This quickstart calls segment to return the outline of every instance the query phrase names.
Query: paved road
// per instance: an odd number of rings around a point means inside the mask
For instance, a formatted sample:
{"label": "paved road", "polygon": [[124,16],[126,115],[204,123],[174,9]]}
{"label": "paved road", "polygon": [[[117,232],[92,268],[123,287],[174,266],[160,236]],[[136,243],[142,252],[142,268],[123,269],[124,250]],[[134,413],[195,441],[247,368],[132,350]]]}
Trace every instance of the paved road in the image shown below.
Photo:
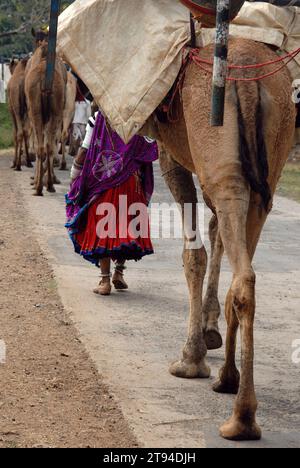
{"label": "paved road", "polygon": [[[23,174],[16,174],[16,181],[22,188],[34,230],[53,267],[63,304],[70,312],[85,345],[99,370],[119,401],[123,411],[141,444],[150,447],[300,447],[300,366],[292,363],[292,342],[300,337],[300,204],[277,197],[274,211],[266,227],[255,261],[255,267],[258,275],[255,372],[258,397],[260,403],[258,418],[264,432],[264,438],[260,443],[236,444],[224,441],[218,435],[218,427],[230,414],[234,398],[215,394],[211,391],[211,386],[223,361],[223,350],[210,353],[208,359],[212,368],[212,379],[207,381],[195,380],[191,381],[179,380],[168,374],[168,364],[179,356],[186,336],[188,309],[188,296],[182,269],[180,240],[160,240],[155,242],[156,255],[136,264],[131,264],[127,275],[131,287],[129,292],[113,294],[110,298],[95,297],[91,291],[98,279],[98,271],[73,254],[72,247],[64,228],[64,194],[67,188],[68,173],[59,173],[63,183],[55,195],[46,194],[43,199],[32,197],[29,181],[29,170],[24,170]],[[154,201],[172,201],[156,166],[156,189]],[[230,280],[229,267],[224,263],[220,294],[222,305]],[[225,326],[223,317],[220,325],[224,334]]]}

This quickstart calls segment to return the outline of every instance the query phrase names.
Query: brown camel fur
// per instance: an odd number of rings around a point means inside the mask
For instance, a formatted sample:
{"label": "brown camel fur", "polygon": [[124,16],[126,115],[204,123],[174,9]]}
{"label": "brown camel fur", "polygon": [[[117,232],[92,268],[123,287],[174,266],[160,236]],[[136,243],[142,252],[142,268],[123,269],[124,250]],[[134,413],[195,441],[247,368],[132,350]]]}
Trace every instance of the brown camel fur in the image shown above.
{"label": "brown camel fur", "polygon": [[30,66],[25,78],[25,90],[29,112],[29,115],[37,146],[37,159],[34,188],[35,186],[35,195],[39,196],[43,196],[43,180],[44,172],[43,163],[46,159],[46,163],[47,179],[46,184],[48,192],[55,192],[54,184],[56,179],[54,173],[53,163],[54,157],[57,151],[57,146],[61,136],[63,121],[63,114],[65,103],[65,91],[67,76],[66,70],[61,60],[57,58],[56,60],[53,86],[51,94],[47,95],[44,90],[47,50],[47,45],[43,45],[37,48],[30,62]]}
{"label": "brown camel fur", "polygon": [[14,159],[12,167],[17,171],[21,171],[22,160],[23,142],[25,147],[26,163],[27,167],[32,167],[31,160],[28,149],[29,131],[30,130],[29,126],[25,94],[25,72],[28,60],[27,57],[19,62],[12,61],[10,65],[10,70],[12,74],[11,78],[8,84],[8,89],[7,89],[9,109],[12,117],[14,131],[15,153]]}
{"label": "brown camel fur", "polygon": [[[202,305],[203,282],[206,271],[207,257],[204,245],[195,250],[184,249],[185,270],[190,293],[191,308],[188,339],[183,352],[183,359],[171,365],[170,372],[175,376],[185,378],[208,378],[211,372],[206,362],[207,346],[205,334],[208,329],[218,331],[216,326],[219,313],[217,294],[221,259],[224,247],[232,268],[233,278],[226,302],[226,316],[228,327],[226,342],[226,362],[220,373],[220,379],[213,388],[217,392],[237,394],[233,415],[221,429],[222,437],[234,440],[255,440],[261,438],[261,431],[256,422],[257,401],[255,394],[253,371],[254,349],[253,328],[255,313],[255,287],[256,277],[252,266],[252,262],[260,235],[272,205],[272,201],[278,181],[292,146],[295,127],[295,108],[291,98],[292,90],[291,78],[285,69],[273,76],[260,81],[228,83],[224,127],[214,128],[210,126],[211,92],[211,74],[200,69],[194,64],[189,64],[182,90],[182,99],[176,102],[183,115],[177,123],[156,123],[160,139],[167,153],[188,171],[197,174],[207,203],[213,209],[215,216],[209,229],[213,248],[210,269],[210,285],[205,300]],[[241,65],[266,62],[276,59],[277,55],[265,45],[253,41],[231,38],[229,50],[229,63]],[[194,189],[178,182],[181,175],[175,171],[169,182],[177,199],[191,197],[190,202],[195,203]],[[240,375],[235,365],[236,337],[239,326],[241,330],[242,362]],[[253,78],[263,73],[260,69],[231,71],[231,76]],[[201,56],[211,60],[213,55],[213,45],[201,50]],[[265,67],[264,72],[273,71],[272,67]],[[185,181],[190,176],[186,172]]]}
{"label": "brown camel fur", "polygon": [[77,80],[71,72],[68,72],[67,75],[66,94],[65,105],[63,113],[63,127],[61,140],[62,148],[62,159],[60,169],[65,170],[67,169],[66,156],[66,145],[68,138],[69,134],[69,130],[74,118],[75,110],[75,104],[77,88]]}
{"label": "brown camel fur", "polygon": [[296,128],[294,139],[294,145],[297,146],[295,145],[300,145],[300,128]]}
{"label": "brown camel fur", "polygon": [[[209,277],[206,297],[202,308],[203,322],[203,331],[206,344],[208,350],[214,350],[222,347],[222,338],[219,330],[218,321],[221,310],[218,298],[218,291],[221,262],[221,256],[216,241],[217,231],[217,219],[213,215],[209,231],[211,243],[211,257],[209,265]],[[198,200],[197,193],[192,173],[187,170],[173,160],[163,147],[160,147],[160,164],[163,176],[176,202],[180,206],[184,224],[186,227],[186,222],[184,218],[185,212],[184,208],[188,204],[192,204],[192,227],[193,234],[197,229],[196,221]],[[185,238],[184,253],[184,257],[188,255],[195,256],[194,262],[196,263],[201,256],[201,249],[189,249],[189,242],[194,240],[189,238],[188,225],[184,232]],[[203,267],[206,273],[206,262],[204,258]]]}
{"label": "brown camel fur", "polygon": [[19,61],[14,59],[12,59],[9,65],[9,70],[11,75],[13,75],[14,72],[16,68],[19,63]]}

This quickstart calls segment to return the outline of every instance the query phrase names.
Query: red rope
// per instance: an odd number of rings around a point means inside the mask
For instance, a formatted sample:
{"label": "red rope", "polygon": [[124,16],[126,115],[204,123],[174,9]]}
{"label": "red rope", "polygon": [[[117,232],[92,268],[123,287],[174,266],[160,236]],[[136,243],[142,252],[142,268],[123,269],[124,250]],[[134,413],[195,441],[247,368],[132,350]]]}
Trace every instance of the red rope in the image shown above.
{"label": "red rope", "polygon": [[[288,59],[290,59],[282,65],[282,66],[271,72],[257,77],[249,78],[241,78],[227,77],[227,81],[242,81],[246,82],[253,81],[257,81],[273,76],[287,66],[300,52],[300,47],[294,51],[286,55],[272,61],[251,65],[229,65],[229,70],[233,69],[239,69],[243,70],[252,69],[259,69],[268,66],[283,62]],[[193,63],[194,63],[207,73],[213,73],[213,70],[208,69],[203,65],[208,65],[213,66],[213,62],[202,58],[199,55],[199,49],[191,49],[189,56]]]}
{"label": "red rope", "polygon": [[[178,93],[181,94],[183,84],[185,77],[186,70],[190,60],[196,65],[204,71],[212,75],[213,71],[204,66],[207,65],[213,67],[213,61],[207,60],[199,56],[199,49],[191,49],[188,55],[183,58],[183,65],[172,94],[170,101],[166,107],[169,122],[174,123],[179,122],[179,118],[178,114],[174,119],[172,114],[174,102]],[[241,81],[245,82],[258,81],[273,76],[287,66],[300,52],[300,48],[296,49],[296,50],[274,60],[258,64],[248,65],[229,65],[229,70],[237,70],[258,69],[279,63],[289,59],[288,61],[284,63],[278,68],[269,73],[251,78],[241,78],[227,77],[227,81]],[[184,50],[183,55],[184,57]]]}

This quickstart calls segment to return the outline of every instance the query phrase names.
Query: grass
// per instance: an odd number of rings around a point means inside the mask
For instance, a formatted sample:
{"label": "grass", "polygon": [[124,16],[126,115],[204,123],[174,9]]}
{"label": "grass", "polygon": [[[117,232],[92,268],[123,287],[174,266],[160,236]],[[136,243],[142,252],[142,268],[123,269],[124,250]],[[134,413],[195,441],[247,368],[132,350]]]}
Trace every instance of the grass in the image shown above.
{"label": "grass", "polygon": [[0,149],[5,149],[9,148],[13,146],[13,138],[12,123],[7,104],[0,104]]}
{"label": "grass", "polygon": [[289,162],[291,163],[287,163],[280,181],[278,189],[278,194],[287,197],[296,201],[300,203],[300,163],[293,163]]}

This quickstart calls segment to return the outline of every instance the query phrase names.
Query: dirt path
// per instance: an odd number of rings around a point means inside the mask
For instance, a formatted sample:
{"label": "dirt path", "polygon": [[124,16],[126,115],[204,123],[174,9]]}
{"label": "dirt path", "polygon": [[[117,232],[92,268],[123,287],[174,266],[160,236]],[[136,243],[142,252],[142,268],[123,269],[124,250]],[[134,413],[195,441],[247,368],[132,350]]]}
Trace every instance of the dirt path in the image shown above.
{"label": "dirt path", "polygon": [[0,154],[0,217],[1,221],[0,242],[0,285],[1,289],[0,312],[0,340],[4,340],[7,349],[6,364],[0,364],[0,447],[125,447],[136,446],[136,442],[109,390],[102,382],[76,331],[63,307],[59,298],[53,273],[40,249],[32,230],[32,222],[24,206],[22,193],[16,184],[18,175],[9,169],[9,159]]}
{"label": "dirt path", "polygon": [[[299,306],[300,302],[300,204],[283,198],[276,198],[274,209],[265,228],[254,263],[257,274],[257,296],[255,378],[259,403],[258,420],[263,429],[264,439],[257,443],[231,443],[219,438],[218,427],[231,415],[233,396],[213,394],[211,387],[224,361],[224,349],[209,353],[208,361],[212,369],[212,378],[204,381],[175,379],[168,372],[169,363],[180,356],[186,334],[188,311],[188,294],[181,261],[182,240],[170,239],[155,240],[156,255],[137,263],[131,262],[126,274],[130,287],[130,291],[102,298],[91,293],[98,279],[98,271],[75,255],[64,226],[65,217],[64,198],[69,182],[69,172],[57,173],[62,182],[55,195],[46,193],[43,198],[33,197],[29,183],[31,171],[15,174],[8,169],[8,160],[0,158],[1,196],[7,206],[1,208],[2,222],[7,232],[0,235],[5,243],[0,250],[4,263],[2,283],[5,326],[0,332],[8,343],[8,367],[0,366],[0,371],[10,376],[7,384],[3,375],[1,394],[6,407],[0,409],[2,420],[1,428],[14,434],[5,437],[4,444],[61,445],[130,445],[134,442],[117,409],[118,404],[140,444],[149,447],[211,447],[269,447],[299,447],[300,438],[299,385],[300,364],[292,360],[293,342],[300,338]],[[225,337],[224,303],[231,276],[229,265],[225,259],[222,270],[220,297],[222,306],[221,331]],[[156,189],[153,202],[174,202],[155,165]],[[88,355],[93,359],[103,382],[108,386],[115,399],[110,401],[107,390],[100,385]],[[58,293],[69,318],[61,311],[54,281],[41,250],[46,257],[56,279]],[[88,354],[77,340],[73,326],[64,325],[72,319]],[[32,238],[39,240],[40,251]],[[205,228],[210,216],[207,212]],[[15,290],[11,292],[13,277]]]}

